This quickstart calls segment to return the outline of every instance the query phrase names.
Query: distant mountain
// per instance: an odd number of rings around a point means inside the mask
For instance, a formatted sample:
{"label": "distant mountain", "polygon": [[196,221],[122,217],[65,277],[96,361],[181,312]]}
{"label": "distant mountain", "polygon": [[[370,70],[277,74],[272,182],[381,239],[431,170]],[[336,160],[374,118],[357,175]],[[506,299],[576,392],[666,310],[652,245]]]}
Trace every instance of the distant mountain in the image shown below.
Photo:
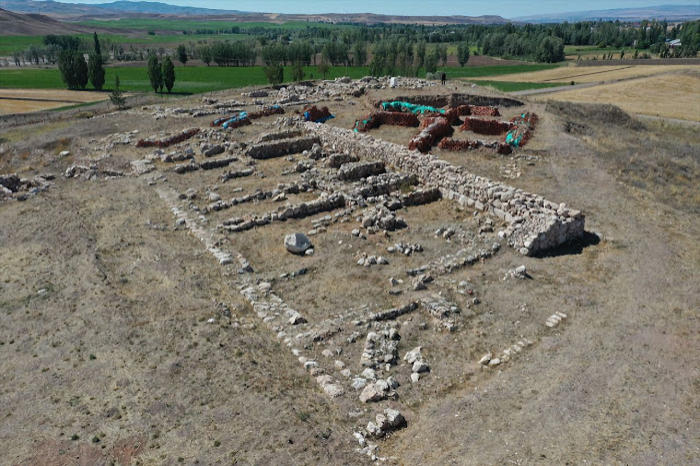
{"label": "distant mountain", "polygon": [[0,0],[0,8],[21,13],[37,13],[68,20],[102,19],[125,17],[149,17],[158,16],[197,17],[214,20],[275,22],[298,21],[369,24],[383,23],[434,24],[500,24],[510,22],[499,16],[417,16],[381,15],[368,13],[348,14],[329,13],[325,14],[295,14],[253,13],[234,10],[223,10],[193,7],[176,6],[161,2],[129,1],[120,0],[112,2],[89,5],[51,1],[21,0]]}
{"label": "distant mountain", "polygon": [[203,8],[177,6],[159,2],[133,1],[126,1],[125,0],[108,3],[97,4],[97,6],[103,9],[113,10],[123,12],[172,15],[220,15],[243,14],[246,13],[238,10],[226,10]]}
{"label": "distant mountain", "polygon": [[39,14],[22,14],[0,9],[0,30],[3,35],[35,35],[58,34],[67,34],[92,32],[93,29],[83,27],[74,24],[61,22],[47,16]]}
{"label": "distant mountain", "polygon": [[53,16],[76,16],[96,14],[107,14],[111,12],[92,5],[75,4],[50,1],[18,0],[0,0],[0,8],[17,13],[50,15]]}
{"label": "distant mountain", "polygon": [[569,22],[603,20],[637,21],[645,19],[666,19],[672,21],[682,21],[700,18],[700,2],[695,5],[664,5],[647,7],[581,11],[577,12],[571,12],[536,15],[514,18],[514,20],[519,22],[540,23],[560,22],[569,21]]}
{"label": "distant mountain", "polygon": [[159,2],[133,1],[117,1],[106,3],[90,5],[58,2],[49,0],[45,1],[25,0],[0,0],[0,8],[20,13],[35,13],[65,17],[90,16],[112,16],[116,13],[124,13],[158,15],[172,15],[183,16],[206,15],[236,15],[245,13],[237,10],[223,10],[193,7],[182,7]]}

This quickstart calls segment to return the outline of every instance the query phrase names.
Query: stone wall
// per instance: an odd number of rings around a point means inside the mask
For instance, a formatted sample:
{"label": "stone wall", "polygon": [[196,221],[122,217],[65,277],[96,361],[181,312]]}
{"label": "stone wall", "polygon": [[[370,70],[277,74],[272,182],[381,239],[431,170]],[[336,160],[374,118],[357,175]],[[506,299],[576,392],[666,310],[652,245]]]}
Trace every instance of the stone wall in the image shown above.
{"label": "stone wall", "polygon": [[349,162],[342,165],[339,170],[337,175],[339,180],[348,181],[352,181],[381,174],[385,172],[385,165],[383,161],[371,161],[367,162]]}
{"label": "stone wall", "polygon": [[455,166],[432,155],[410,150],[400,145],[376,139],[368,135],[326,125],[299,123],[312,134],[317,135],[329,150],[354,154],[364,158],[382,160],[399,170],[416,175],[423,184],[439,187],[444,197],[457,201],[463,206],[489,212],[508,223],[503,233],[508,239],[508,243],[522,254],[533,255],[583,236],[585,217],[580,211],[568,208],[565,204],[553,203],[540,196],[470,173],[463,167]]}
{"label": "stone wall", "polygon": [[314,144],[319,142],[318,138],[314,137],[297,137],[299,138],[285,139],[262,143],[249,147],[247,151],[247,155],[256,159],[265,159],[284,156],[290,154],[300,153],[306,150],[310,150]]}

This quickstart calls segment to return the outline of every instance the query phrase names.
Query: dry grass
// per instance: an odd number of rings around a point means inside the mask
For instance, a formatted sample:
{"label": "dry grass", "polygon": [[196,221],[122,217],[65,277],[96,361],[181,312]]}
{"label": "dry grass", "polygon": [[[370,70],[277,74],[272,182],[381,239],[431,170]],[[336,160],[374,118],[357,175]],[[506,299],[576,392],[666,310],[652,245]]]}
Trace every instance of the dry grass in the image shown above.
{"label": "dry grass", "polygon": [[633,66],[616,66],[582,67],[570,66],[534,72],[482,77],[486,80],[521,82],[568,82],[573,80],[577,83],[586,83],[624,79],[657,75],[675,71],[697,70],[697,66],[686,65],[653,66],[635,65]]}
{"label": "dry grass", "polygon": [[627,112],[696,121],[700,121],[700,74],[690,73],[670,76],[658,76],[602,85],[541,96],[533,96],[538,100],[554,100],[587,103],[606,103],[618,106]]}
{"label": "dry grass", "polygon": [[0,114],[24,113],[52,109],[74,104],[93,102],[104,100],[107,95],[103,93],[63,90],[35,89],[2,89],[0,92]]}

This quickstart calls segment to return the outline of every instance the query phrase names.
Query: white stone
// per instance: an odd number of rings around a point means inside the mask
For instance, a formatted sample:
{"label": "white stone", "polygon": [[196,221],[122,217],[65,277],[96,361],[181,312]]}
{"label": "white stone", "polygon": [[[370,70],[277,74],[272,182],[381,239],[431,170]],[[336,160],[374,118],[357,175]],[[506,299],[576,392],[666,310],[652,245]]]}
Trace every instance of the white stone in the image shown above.
{"label": "white stone", "polygon": [[413,364],[412,368],[412,372],[419,373],[428,372],[430,369],[428,365],[428,364],[421,360],[416,360]]}
{"label": "white stone", "polygon": [[332,398],[336,398],[342,396],[344,393],[344,391],[340,385],[336,384],[328,383],[329,384],[322,385],[323,390],[327,393],[326,394]]}
{"label": "white stone", "polygon": [[303,254],[311,247],[311,243],[309,239],[305,234],[301,233],[293,233],[286,236],[284,240],[284,244],[287,250],[292,253],[297,254]]}
{"label": "white stone", "polygon": [[368,368],[364,369],[362,373],[361,372],[362,377],[366,378],[367,379],[374,380],[376,379],[376,375],[375,371],[371,368]]}
{"label": "white stone", "polygon": [[421,353],[422,347],[420,346],[406,353],[403,359],[409,363],[409,364],[413,364],[416,361],[423,358],[422,357]]}
{"label": "white stone", "polygon": [[398,410],[388,408],[383,411],[389,424],[394,429],[402,427],[406,425],[406,421],[404,417]]}
{"label": "white stone", "polygon": [[367,384],[365,379],[360,377],[357,377],[352,380],[351,386],[356,390],[360,390],[364,388]]}

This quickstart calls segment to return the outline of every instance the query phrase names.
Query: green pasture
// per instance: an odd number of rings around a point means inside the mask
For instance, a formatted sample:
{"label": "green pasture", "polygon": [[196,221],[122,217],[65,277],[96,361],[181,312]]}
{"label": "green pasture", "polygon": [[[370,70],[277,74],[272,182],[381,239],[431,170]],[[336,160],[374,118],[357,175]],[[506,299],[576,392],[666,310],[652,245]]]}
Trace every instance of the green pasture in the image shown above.
{"label": "green pasture", "polygon": [[[264,85],[268,83],[262,67],[236,67],[176,66],[176,80],[173,92],[183,94],[190,94],[255,85]],[[23,69],[0,70],[0,88],[47,89],[65,89],[58,69],[41,69],[25,68]],[[122,91],[145,92],[151,91],[150,85],[145,67],[106,67],[106,89],[110,89],[114,82],[115,76],[119,74]],[[367,67],[330,67],[327,78],[331,79],[342,76],[349,76],[353,78],[358,78],[368,75],[369,71]],[[305,67],[305,79],[317,79],[321,78],[315,66]],[[286,67],[285,72],[285,81],[291,81],[291,67]]]}

